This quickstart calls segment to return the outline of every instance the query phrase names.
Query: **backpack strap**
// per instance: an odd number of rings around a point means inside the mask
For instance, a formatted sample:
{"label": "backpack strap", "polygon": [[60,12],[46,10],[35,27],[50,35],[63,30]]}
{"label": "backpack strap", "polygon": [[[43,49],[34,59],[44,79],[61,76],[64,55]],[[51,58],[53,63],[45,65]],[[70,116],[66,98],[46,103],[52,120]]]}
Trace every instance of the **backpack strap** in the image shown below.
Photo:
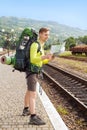
{"label": "backpack strap", "polygon": [[[30,46],[33,44],[31,43],[28,50],[28,53],[26,61],[27,65],[26,63],[26,67],[27,69],[25,70],[30,72],[30,74],[26,76],[26,78],[30,75],[35,73],[36,74],[40,72],[41,68],[35,65],[30,62],[30,52],[29,54],[30,50]],[[40,56],[42,54],[41,50],[41,46],[39,42],[38,41],[34,41],[37,45],[38,43],[37,53],[40,52]]]}
{"label": "backpack strap", "polygon": [[42,54],[41,50],[41,46],[39,42],[37,41],[35,42],[38,44],[38,48],[37,52],[40,52]]}
{"label": "backpack strap", "polygon": [[[26,53],[26,57],[30,58],[28,57],[30,57],[30,52],[29,54],[30,50],[30,47],[33,42],[32,41],[28,41],[26,45],[26,51],[27,49]],[[33,41],[38,44],[38,48],[37,52],[41,52],[39,53],[42,54],[41,50],[41,46],[39,42],[37,41]]]}

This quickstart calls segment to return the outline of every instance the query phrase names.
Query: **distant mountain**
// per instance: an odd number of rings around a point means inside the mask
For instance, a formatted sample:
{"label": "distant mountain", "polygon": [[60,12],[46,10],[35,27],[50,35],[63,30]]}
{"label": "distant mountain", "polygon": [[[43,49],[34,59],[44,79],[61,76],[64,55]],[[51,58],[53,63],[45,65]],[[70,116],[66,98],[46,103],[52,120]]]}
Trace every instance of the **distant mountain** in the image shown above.
{"label": "distant mountain", "polygon": [[51,36],[55,37],[53,38],[58,38],[60,40],[62,39],[63,40],[71,36],[76,37],[87,35],[87,30],[84,30],[77,28],[70,27],[62,24],[56,23],[58,22],[48,21],[42,21],[36,20],[25,18],[9,17],[2,16],[1,18],[0,16],[0,30],[4,28],[6,30],[12,29],[17,30],[15,31],[19,33],[26,27],[35,28],[38,32],[39,28],[43,27],[47,27],[50,28],[51,34]]}

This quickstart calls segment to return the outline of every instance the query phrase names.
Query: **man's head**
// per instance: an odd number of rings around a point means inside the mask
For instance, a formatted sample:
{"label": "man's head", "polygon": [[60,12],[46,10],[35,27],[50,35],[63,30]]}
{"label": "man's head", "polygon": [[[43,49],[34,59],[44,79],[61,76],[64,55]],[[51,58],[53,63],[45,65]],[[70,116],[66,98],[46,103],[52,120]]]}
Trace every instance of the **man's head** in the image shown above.
{"label": "man's head", "polygon": [[41,28],[39,31],[39,40],[44,43],[45,42],[48,40],[49,36],[49,29],[47,28]]}

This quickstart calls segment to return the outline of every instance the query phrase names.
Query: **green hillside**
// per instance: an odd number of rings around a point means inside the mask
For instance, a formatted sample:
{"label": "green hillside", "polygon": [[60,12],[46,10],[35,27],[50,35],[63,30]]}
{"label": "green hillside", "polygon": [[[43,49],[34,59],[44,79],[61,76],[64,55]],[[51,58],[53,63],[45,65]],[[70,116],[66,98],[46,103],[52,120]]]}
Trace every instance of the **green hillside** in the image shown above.
{"label": "green hillside", "polygon": [[51,36],[55,39],[56,38],[60,40],[63,40],[71,36],[76,37],[87,35],[87,30],[82,30],[78,28],[75,28],[60,24],[56,22],[50,21],[42,21],[30,19],[24,18],[11,17],[7,17],[3,16],[4,17],[0,17],[0,30],[4,28],[6,30],[14,29],[18,34],[19,35],[22,30],[26,27],[31,27],[32,29],[32,27],[36,29],[38,31],[40,27],[46,27],[50,28],[51,32]]}

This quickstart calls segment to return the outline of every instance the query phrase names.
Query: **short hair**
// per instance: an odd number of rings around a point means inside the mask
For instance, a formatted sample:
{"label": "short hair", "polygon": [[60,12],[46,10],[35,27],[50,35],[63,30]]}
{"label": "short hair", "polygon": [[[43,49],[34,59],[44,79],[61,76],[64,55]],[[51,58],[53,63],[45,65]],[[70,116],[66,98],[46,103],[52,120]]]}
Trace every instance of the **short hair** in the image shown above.
{"label": "short hair", "polygon": [[39,33],[41,33],[49,31],[49,29],[47,28],[40,28]]}

